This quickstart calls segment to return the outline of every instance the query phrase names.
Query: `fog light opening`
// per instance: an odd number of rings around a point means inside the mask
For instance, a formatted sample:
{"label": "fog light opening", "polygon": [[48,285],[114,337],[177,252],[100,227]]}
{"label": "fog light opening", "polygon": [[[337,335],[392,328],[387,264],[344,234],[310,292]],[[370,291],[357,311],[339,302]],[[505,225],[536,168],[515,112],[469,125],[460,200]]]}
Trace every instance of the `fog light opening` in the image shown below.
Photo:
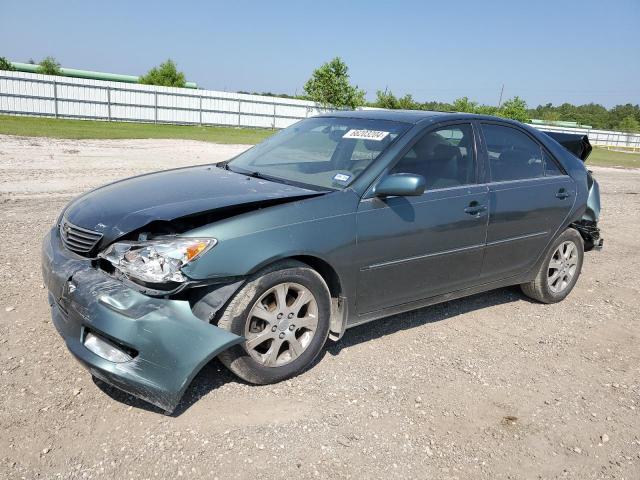
{"label": "fog light opening", "polygon": [[134,358],[133,352],[128,352],[119,346],[89,331],[86,335],[83,343],[86,348],[95,354],[109,361],[116,363],[124,363],[130,361]]}

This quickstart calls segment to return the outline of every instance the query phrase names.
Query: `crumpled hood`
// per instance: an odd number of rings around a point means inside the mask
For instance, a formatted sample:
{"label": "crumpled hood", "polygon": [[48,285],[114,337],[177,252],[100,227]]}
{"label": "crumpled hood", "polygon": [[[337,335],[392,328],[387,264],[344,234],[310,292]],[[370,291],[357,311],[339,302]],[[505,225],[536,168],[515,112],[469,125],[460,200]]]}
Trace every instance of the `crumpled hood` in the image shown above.
{"label": "crumpled hood", "polygon": [[155,221],[169,221],[203,213],[210,213],[220,209],[255,203],[258,209],[261,202],[270,202],[318,195],[320,192],[250,177],[209,165],[183,168],[138,176],[103,186],[79,197],[68,206],[64,213],[66,220],[77,226],[102,233],[103,237],[101,244],[105,245],[122,236]]}

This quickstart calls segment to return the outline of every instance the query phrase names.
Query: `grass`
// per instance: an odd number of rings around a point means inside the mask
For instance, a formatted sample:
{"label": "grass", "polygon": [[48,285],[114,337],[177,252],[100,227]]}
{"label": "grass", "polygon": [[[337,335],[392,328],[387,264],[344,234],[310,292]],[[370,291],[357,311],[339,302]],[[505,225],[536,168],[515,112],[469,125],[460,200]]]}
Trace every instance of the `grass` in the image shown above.
{"label": "grass", "polygon": [[[186,139],[229,144],[255,144],[272,135],[275,131],[268,129],[256,129],[224,127],[190,126],[117,122],[59,119],[35,117],[0,115],[0,134],[71,139],[142,139],[146,138],[165,139]],[[640,168],[640,153],[626,153],[595,147],[587,162],[587,165],[614,166],[629,168]]]}
{"label": "grass", "polygon": [[229,144],[255,144],[275,133],[270,129],[257,129],[225,127],[192,126],[119,122],[109,122],[85,120],[77,120],[19,116],[0,115],[0,134],[71,139],[186,139]]}
{"label": "grass", "polygon": [[587,166],[591,165],[630,168],[640,168],[640,152],[634,153],[621,152],[612,150],[608,150],[604,148],[595,147],[586,162]]}

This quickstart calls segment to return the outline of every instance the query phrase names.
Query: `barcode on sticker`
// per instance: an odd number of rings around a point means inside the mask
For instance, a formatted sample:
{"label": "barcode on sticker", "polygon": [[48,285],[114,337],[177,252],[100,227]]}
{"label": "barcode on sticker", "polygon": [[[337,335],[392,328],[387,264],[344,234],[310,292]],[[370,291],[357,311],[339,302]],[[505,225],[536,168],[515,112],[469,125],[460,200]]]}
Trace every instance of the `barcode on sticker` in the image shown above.
{"label": "barcode on sticker", "polygon": [[360,139],[367,140],[380,141],[384,139],[390,133],[385,131],[365,130],[360,130],[352,129],[342,136],[346,139]]}
{"label": "barcode on sticker", "polygon": [[337,174],[332,178],[335,180],[341,182],[345,182],[349,180],[350,176],[351,175],[341,174]]}

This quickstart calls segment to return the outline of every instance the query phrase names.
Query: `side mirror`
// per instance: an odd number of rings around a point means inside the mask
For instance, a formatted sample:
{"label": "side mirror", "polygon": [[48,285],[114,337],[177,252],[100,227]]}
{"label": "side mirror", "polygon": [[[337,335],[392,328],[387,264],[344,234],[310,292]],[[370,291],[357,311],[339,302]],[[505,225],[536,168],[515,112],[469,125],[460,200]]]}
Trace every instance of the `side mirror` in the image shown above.
{"label": "side mirror", "polygon": [[375,195],[379,197],[396,196],[419,196],[424,193],[426,185],[425,178],[420,175],[405,173],[399,173],[386,176],[375,186]]}

